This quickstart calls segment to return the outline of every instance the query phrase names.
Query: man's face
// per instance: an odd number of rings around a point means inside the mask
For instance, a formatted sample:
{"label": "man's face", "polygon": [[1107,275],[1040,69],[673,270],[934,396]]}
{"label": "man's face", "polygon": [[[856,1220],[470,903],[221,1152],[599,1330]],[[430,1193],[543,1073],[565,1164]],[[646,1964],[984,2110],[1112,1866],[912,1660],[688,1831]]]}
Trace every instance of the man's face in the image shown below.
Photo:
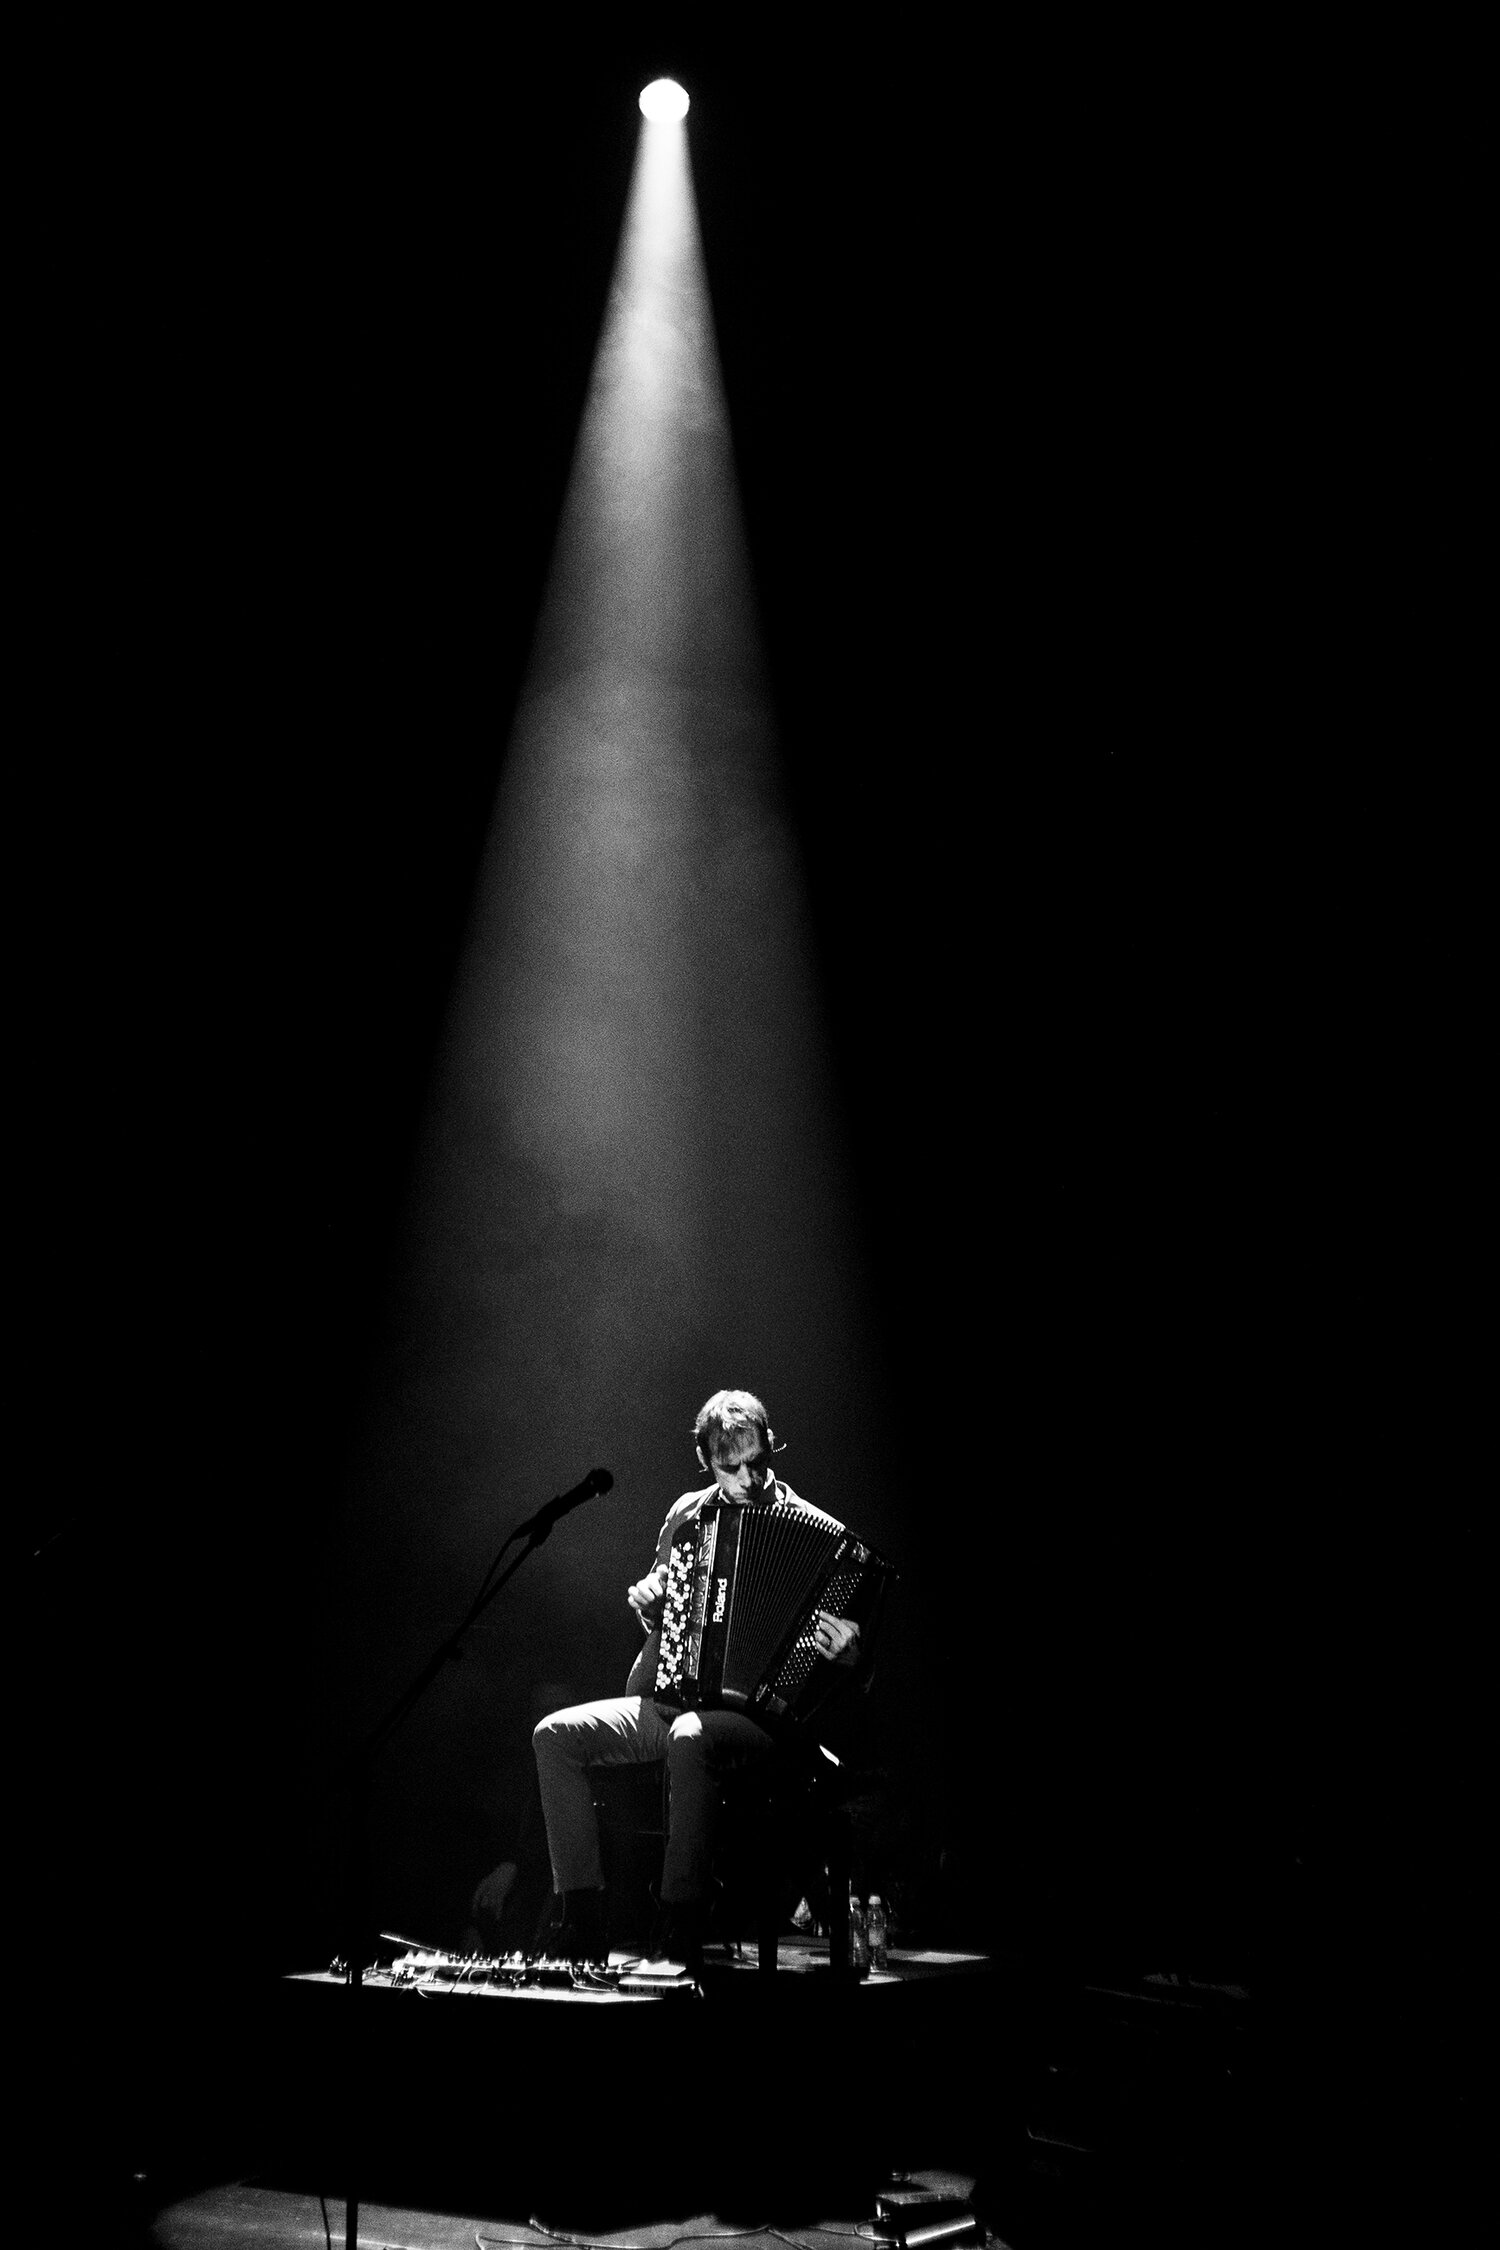
{"label": "man's face", "polygon": [[772,1456],[757,1432],[750,1432],[738,1440],[721,1441],[711,1455],[713,1472],[722,1497],[731,1502],[742,1503],[760,1498],[772,1472]]}

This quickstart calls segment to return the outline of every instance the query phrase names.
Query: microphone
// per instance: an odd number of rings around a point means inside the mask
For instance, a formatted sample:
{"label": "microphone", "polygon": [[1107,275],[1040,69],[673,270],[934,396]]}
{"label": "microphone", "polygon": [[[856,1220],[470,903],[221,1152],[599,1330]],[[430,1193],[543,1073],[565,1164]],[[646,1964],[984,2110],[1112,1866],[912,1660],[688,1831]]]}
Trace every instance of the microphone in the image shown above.
{"label": "microphone", "polygon": [[534,1544],[545,1538],[558,1520],[579,1505],[610,1490],[614,1482],[611,1472],[604,1468],[594,1468],[574,1488],[548,1502],[530,1522],[518,1528],[530,1533]]}

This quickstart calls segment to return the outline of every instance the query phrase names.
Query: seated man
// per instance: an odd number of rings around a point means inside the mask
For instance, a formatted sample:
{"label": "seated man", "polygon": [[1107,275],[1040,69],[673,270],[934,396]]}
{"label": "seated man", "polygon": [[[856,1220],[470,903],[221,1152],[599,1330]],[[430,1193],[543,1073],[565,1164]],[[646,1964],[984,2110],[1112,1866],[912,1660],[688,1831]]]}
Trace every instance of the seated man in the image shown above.
{"label": "seated man", "polygon": [[[674,1530],[708,1503],[806,1502],[773,1475],[774,1440],[762,1402],[745,1391],[719,1391],[701,1409],[693,1430],[698,1459],[714,1482],[675,1501],[659,1534],[654,1568],[626,1594],[647,1636],[632,1668],[625,1695],[557,1711],[537,1725],[533,1735],[555,1890],[566,1902],[559,1948],[577,1959],[605,1957],[601,1850],[589,1771],[592,1766],[666,1760],[670,1777],[670,1817],[660,1896],[664,1914],[662,1952],[696,1970],[701,1961],[703,1912],[709,1889],[709,1854],[719,1772],[769,1751],[772,1737],[753,1720],[734,1709],[684,1710],[654,1698],[667,1567]],[[858,1660],[859,1628],[854,1622],[819,1613],[817,1653],[828,1662],[851,1666]]]}

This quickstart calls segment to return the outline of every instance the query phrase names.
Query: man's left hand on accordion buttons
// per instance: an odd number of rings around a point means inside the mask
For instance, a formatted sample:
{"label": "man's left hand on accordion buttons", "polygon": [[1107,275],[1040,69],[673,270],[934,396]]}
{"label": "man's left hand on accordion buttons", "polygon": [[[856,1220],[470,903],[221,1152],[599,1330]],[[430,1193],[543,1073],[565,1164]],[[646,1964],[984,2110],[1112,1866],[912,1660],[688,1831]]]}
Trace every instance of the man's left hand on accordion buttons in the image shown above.
{"label": "man's left hand on accordion buttons", "polygon": [[814,1644],[818,1654],[829,1661],[850,1666],[858,1660],[859,1626],[851,1620],[839,1619],[824,1611],[819,1611],[814,1636]]}

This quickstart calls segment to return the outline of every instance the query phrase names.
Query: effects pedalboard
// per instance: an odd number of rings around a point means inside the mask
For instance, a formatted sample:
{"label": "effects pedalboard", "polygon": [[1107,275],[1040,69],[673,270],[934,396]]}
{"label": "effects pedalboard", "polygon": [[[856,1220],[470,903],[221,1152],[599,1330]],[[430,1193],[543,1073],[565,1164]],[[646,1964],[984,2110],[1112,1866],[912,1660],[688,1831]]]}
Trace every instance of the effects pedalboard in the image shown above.
{"label": "effects pedalboard", "polygon": [[[500,1956],[462,1955],[436,1949],[412,1949],[384,1965],[373,1965],[363,1972],[363,1982],[399,1989],[540,1990],[610,1992],[668,1992],[697,1989],[690,1972],[679,1963],[625,1956],[613,1962],[576,1960],[546,1954],[510,1953]],[[330,1964],[330,1973],[343,1977],[347,1972],[345,1962],[337,1960]]]}

